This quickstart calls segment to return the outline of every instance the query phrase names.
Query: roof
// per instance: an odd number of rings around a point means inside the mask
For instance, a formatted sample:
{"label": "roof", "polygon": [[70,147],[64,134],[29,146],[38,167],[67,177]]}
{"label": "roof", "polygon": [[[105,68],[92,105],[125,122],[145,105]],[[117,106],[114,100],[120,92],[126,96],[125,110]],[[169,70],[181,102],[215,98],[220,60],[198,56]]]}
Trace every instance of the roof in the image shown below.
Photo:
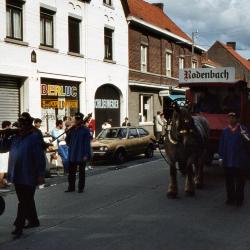
{"label": "roof", "polygon": [[131,16],[133,16],[146,22],[151,24],[168,31],[189,41],[193,40],[175,24],[159,7],[153,5],[142,0],[128,0],[129,14]]}
{"label": "roof", "polygon": [[218,41],[219,45],[220,43],[221,45],[222,46],[234,57],[244,66],[249,70],[250,70],[250,61],[248,61],[248,60],[244,58],[231,47],[227,45],[223,44],[223,43]]}
{"label": "roof", "polygon": [[206,58],[202,59],[202,65],[212,67],[220,67],[221,65],[219,63],[215,62],[210,59]]}

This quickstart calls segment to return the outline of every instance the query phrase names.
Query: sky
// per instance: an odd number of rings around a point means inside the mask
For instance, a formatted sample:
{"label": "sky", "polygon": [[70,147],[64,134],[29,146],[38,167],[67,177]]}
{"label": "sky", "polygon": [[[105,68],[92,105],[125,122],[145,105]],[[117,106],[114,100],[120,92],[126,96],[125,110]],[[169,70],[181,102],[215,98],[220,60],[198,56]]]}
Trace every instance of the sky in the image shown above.
{"label": "sky", "polygon": [[145,0],[148,2],[159,2],[164,3],[164,11],[181,29],[191,37],[192,32],[198,31],[195,37],[195,43],[207,49],[217,40],[218,40],[224,43],[231,41],[236,42],[236,48],[239,53],[246,58],[250,58],[250,13],[249,15],[250,4],[250,0]]}

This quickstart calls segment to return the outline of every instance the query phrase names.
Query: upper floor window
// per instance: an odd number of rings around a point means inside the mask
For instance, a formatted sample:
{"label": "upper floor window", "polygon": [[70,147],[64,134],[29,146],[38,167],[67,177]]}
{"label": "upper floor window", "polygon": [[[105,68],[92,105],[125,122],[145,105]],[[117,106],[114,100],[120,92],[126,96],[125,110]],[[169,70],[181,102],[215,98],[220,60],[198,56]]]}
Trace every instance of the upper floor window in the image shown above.
{"label": "upper floor window", "polygon": [[148,59],[148,46],[144,45],[141,45],[141,71],[143,72],[147,72],[147,67],[148,61],[147,63]]}
{"label": "upper floor window", "polygon": [[171,52],[167,52],[166,55],[166,76],[171,77],[172,73],[172,54]]}
{"label": "upper floor window", "polygon": [[9,38],[20,40],[23,40],[23,11],[22,7],[23,3],[21,1],[13,0],[7,0],[6,5],[6,35]]}
{"label": "upper floor window", "polygon": [[68,23],[69,21],[68,28],[69,46],[69,52],[78,53],[79,55],[80,51],[80,23],[81,21],[77,19],[70,17],[69,16]]}
{"label": "upper floor window", "polygon": [[103,0],[103,2],[104,4],[112,6],[112,0]]}
{"label": "upper floor window", "polygon": [[184,67],[184,57],[179,57],[179,69],[183,69]]}
{"label": "upper floor window", "polygon": [[40,44],[44,46],[54,47],[53,28],[53,17],[54,13],[48,10],[41,8],[40,13]]}
{"label": "upper floor window", "polygon": [[113,32],[115,32],[111,29],[105,27],[104,30],[104,40],[105,50],[104,59],[111,60],[113,60]]}
{"label": "upper floor window", "polygon": [[198,65],[197,61],[192,61],[192,68],[197,68],[198,66]]}

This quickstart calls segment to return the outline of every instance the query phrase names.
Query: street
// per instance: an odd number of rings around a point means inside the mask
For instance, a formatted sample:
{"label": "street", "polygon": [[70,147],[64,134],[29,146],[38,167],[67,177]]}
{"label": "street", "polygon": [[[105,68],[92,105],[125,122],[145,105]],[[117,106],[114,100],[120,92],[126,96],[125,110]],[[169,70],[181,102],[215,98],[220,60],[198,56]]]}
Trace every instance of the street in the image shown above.
{"label": "street", "polygon": [[54,182],[47,180],[53,184],[43,189],[37,190],[36,197],[37,208],[41,226],[34,229],[27,229],[20,240],[12,240],[11,234],[13,221],[16,214],[17,199],[14,193],[10,193],[5,198],[7,207],[4,215],[0,217],[0,249],[9,250],[21,249],[37,250],[42,249],[51,250],[55,249],[76,250],[128,250],[132,249],[147,250],[207,250],[211,249],[236,250],[250,249],[250,210],[249,183],[246,189],[246,203],[241,207],[225,206],[225,194],[222,170],[217,166],[207,168],[205,172],[205,189],[197,191],[195,197],[186,197],[183,190],[184,179],[179,175],[179,198],[172,200],[166,197],[168,178],[168,167],[158,153],[151,161],[140,158],[126,163],[124,167],[118,168],[110,168],[106,166],[105,171],[94,170],[97,174],[88,174],[86,188],[84,194],[74,193],[63,193],[67,186],[65,177],[55,178]]}

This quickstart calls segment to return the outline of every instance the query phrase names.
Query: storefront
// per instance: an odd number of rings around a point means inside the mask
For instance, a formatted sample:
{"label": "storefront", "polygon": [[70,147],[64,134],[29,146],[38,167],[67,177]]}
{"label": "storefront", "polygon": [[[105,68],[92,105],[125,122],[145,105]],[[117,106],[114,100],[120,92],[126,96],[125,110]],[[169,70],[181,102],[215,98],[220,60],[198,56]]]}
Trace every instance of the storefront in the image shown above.
{"label": "storefront", "polygon": [[63,120],[64,117],[73,117],[75,113],[79,110],[79,83],[77,82],[64,81],[60,80],[45,79],[41,79],[41,99],[42,119],[43,123],[42,128],[43,131],[51,131],[55,126],[56,120]]}
{"label": "storefront", "polygon": [[0,123],[2,123],[2,121],[7,120],[11,121],[12,123],[16,121],[20,112],[20,92],[21,80],[22,79],[13,77],[5,76],[0,76]]}
{"label": "storefront", "polygon": [[112,119],[112,126],[120,126],[120,94],[116,87],[107,84],[102,86],[97,89],[95,96],[95,108],[96,130],[96,135],[101,131],[101,127],[103,123],[109,119]]}

